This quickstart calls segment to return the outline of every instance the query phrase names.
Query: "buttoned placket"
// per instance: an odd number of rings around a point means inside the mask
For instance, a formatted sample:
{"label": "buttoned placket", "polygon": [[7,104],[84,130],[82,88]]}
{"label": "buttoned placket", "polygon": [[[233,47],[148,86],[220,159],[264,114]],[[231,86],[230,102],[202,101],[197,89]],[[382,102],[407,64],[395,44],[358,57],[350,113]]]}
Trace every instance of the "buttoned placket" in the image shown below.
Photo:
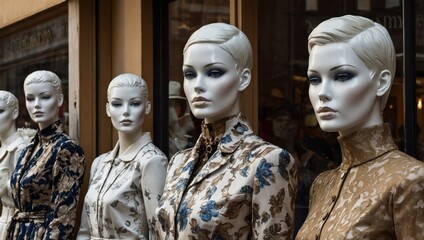
{"label": "buttoned placket", "polygon": [[337,193],[331,195],[329,205],[327,209],[327,211],[321,219],[322,224],[321,225],[320,229],[319,234],[315,236],[316,239],[320,239],[325,225],[330,217],[333,210],[339,198],[344,185],[345,181],[346,180],[351,168],[349,166],[347,169],[339,168],[338,171],[340,171],[340,176],[337,180]]}

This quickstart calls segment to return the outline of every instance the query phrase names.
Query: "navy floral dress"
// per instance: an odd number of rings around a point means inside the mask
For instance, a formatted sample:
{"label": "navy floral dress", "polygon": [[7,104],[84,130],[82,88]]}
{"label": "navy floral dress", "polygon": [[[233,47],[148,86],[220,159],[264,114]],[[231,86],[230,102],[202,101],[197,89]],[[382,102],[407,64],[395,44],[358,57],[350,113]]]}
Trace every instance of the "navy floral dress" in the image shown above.
{"label": "navy floral dress", "polygon": [[[62,122],[58,121],[46,128],[38,132],[30,144],[23,150],[11,179],[12,196],[17,210],[12,218],[7,230],[7,239],[19,240],[58,239],[63,240],[72,239],[72,233],[74,230],[76,213],[80,189],[82,184],[85,166],[84,153],[81,147],[73,140],[63,132]],[[40,142],[40,147],[37,151],[33,153],[35,147]]]}

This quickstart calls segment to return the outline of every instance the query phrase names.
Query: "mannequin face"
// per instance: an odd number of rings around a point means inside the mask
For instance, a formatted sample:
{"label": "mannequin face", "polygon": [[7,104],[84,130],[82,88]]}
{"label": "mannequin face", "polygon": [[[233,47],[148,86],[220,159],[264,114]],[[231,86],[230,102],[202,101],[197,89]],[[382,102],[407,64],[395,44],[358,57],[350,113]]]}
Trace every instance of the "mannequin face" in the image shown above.
{"label": "mannequin face", "polygon": [[114,128],[123,133],[129,133],[142,132],[142,126],[144,121],[145,115],[149,113],[150,109],[150,102],[146,99],[145,95],[139,87],[116,87],[112,88],[109,96],[109,101],[106,106],[107,106],[107,113],[110,118]]}
{"label": "mannequin face", "polygon": [[1,121],[0,128],[0,135],[7,134],[10,130],[10,129],[14,128],[15,124],[15,119],[16,121],[17,114],[16,110],[12,110],[12,108],[6,105],[7,104],[3,101],[0,101],[0,123]]}
{"label": "mannequin face", "polygon": [[[348,43],[335,43],[322,46],[314,46],[311,51],[309,59],[308,77],[310,81],[309,92],[309,96],[321,129],[328,132],[334,132],[338,131],[341,135],[346,135],[366,127],[373,125],[377,121],[374,116],[380,116],[379,111],[376,107],[377,95],[377,81],[372,80],[371,72],[364,63],[351,48]],[[378,111],[377,115],[374,111]]]}
{"label": "mannequin face", "polygon": [[38,123],[40,129],[44,129],[53,123],[58,120],[58,115],[59,109],[63,102],[63,95],[57,93],[52,85],[48,83],[36,83],[24,86],[25,97],[26,99],[26,107],[29,114],[31,118],[34,122]]}
{"label": "mannequin face", "polygon": [[238,105],[239,94],[244,88],[241,84],[241,78],[236,68],[237,64],[230,54],[216,45],[207,43],[201,43],[190,46],[187,50],[184,55],[183,71],[184,77],[184,90],[191,109],[195,117],[202,119],[204,118],[206,122],[212,122],[239,113],[239,103]]}

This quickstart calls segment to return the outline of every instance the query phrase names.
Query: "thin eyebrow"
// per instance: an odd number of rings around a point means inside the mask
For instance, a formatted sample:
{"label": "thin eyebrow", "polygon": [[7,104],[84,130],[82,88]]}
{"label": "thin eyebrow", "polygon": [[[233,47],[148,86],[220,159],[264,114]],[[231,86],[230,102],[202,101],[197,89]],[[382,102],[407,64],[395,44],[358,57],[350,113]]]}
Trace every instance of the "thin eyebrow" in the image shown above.
{"label": "thin eyebrow", "polygon": [[[202,67],[205,68],[206,68],[213,65],[217,64],[221,65],[225,65],[224,63],[218,62],[214,62],[212,63],[206,64],[206,65]],[[194,68],[192,65],[184,64],[183,67]]]}
{"label": "thin eyebrow", "polygon": [[353,68],[357,68],[355,66],[348,64],[344,64],[342,65],[336,66],[330,69],[330,71],[332,71],[339,68],[346,66],[352,67]]}
{"label": "thin eyebrow", "polygon": [[[140,97],[132,97],[134,98],[130,98],[129,101],[132,100],[141,100],[144,98]],[[126,100],[116,97],[112,97],[111,100],[115,100],[124,101]]]}

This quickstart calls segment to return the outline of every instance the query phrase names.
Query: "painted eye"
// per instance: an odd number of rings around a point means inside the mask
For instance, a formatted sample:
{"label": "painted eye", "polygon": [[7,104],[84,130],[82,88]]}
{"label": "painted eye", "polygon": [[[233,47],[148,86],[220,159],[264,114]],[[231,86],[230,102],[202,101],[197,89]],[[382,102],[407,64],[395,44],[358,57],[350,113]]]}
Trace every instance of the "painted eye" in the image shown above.
{"label": "painted eye", "polygon": [[141,105],[141,102],[133,102],[129,105],[134,106],[136,107]]}
{"label": "painted eye", "polygon": [[208,77],[214,78],[218,78],[225,74],[225,71],[219,70],[220,69],[215,69],[208,72]]}
{"label": "painted eye", "polygon": [[44,100],[48,100],[52,97],[49,95],[45,95],[41,97],[43,98],[42,99]]}
{"label": "painted eye", "polygon": [[183,73],[184,78],[190,80],[190,79],[194,79],[196,76],[195,72],[191,71],[187,71]]}
{"label": "painted eye", "polygon": [[310,76],[309,78],[308,76],[310,85],[317,85],[321,83],[321,79],[318,77],[314,76]]}
{"label": "painted eye", "polygon": [[5,110],[4,109],[0,109],[0,114],[4,112]]}
{"label": "painted eye", "polygon": [[26,97],[26,101],[30,102],[35,100],[35,98],[33,97]]}
{"label": "painted eye", "polygon": [[118,102],[112,102],[111,105],[113,107],[118,107],[122,106],[122,103]]}
{"label": "painted eye", "polygon": [[337,81],[344,82],[349,80],[352,79],[353,76],[351,74],[343,73],[342,74],[338,74],[335,76],[335,80]]}

